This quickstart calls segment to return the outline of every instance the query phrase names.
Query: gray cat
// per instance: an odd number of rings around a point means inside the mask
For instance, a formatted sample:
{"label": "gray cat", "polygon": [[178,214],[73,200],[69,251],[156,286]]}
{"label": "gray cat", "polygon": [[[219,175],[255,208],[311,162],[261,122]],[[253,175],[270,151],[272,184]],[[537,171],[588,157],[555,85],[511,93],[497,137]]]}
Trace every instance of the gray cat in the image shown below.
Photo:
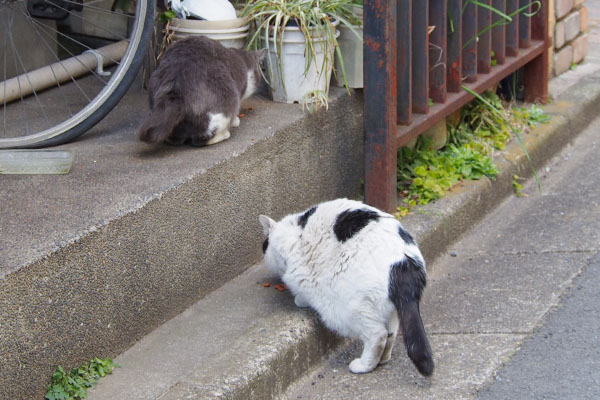
{"label": "gray cat", "polygon": [[150,104],[151,112],[142,123],[138,133],[141,141],[152,143],[166,142],[174,145],[189,144],[196,146],[213,145],[230,137],[229,126],[237,127],[240,123],[238,116],[241,101],[254,93],[260,78],[259,63],[266,53],[266,49],[252,52],[224,47],[215,40],[200,36],[187,38],[176,42],[167,49],[149,80]]}

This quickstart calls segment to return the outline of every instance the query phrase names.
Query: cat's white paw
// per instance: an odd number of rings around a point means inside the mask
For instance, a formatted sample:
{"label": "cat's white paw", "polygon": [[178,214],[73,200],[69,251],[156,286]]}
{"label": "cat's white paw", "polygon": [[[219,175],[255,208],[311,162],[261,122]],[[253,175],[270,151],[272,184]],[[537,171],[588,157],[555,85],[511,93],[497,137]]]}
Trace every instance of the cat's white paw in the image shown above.
{"label": "cat's white paw", "polygon": [[218,133],[206,142],[206,145],[212,145],[220,142],[230,138],[230,132],[228,131],[219,131]]}
{"label": "cat's white paw", "polygon": [[372,371],[375,368],[368,365],[364,365],[361,359],[357,358],[358,359],[355,359],[350,363],[349,368],[351,372],[357,374],[368,373]]}
{"label": "cat's white paw", "polygon": [[232,121],[231,126],[234,127],[239,127],[240,125],[240,118],[237,116],[235,116]]}
{"label": "cat's white paw", "polygon": [[296,295],[294,301],[297,307],[302,308],[310,307],[309,303],[302,297],[300,295]]}

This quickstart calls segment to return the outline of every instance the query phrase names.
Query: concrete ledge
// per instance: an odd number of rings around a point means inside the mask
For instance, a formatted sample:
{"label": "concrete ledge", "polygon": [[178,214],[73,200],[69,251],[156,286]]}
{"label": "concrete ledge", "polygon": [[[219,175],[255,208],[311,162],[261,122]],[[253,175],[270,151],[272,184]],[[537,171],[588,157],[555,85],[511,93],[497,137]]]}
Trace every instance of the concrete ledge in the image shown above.
{"label": "concrete ledge", "polygon": [[[300,310],[296,308],[289,293],[276,291],[273,287],[280,280],[260,264],[247,270],[143,338],[115,360],[121,366],[90,392],[89,400],[125,398],[132,400],[183,398],[195,398],[202,399],[220,397],[240,399],[257,398],[270,398],[285,390],[289,382],[296,380],[307,370],[311,368],[340,343],[341,339],[324,328],[311,310]],[[271,287],[264,287],[263,282],[271,282]]]}
{"label": "concrete ledge", "polygon": [[[196,368],[160,397],[161,400],[225,398],[234,400],[263,399],[275,398],[284,391],[290,383],[298,379],[308,370],[322,360],[324,356],[333,350],[342,340],[333,334],[314,318],[307,319],[305,313],[290,311],[288,317],[277,320],[280,324],[277,328],[271,319],[264,321],[264,327],[257,327],[247,332],[218,356],[209,359],[205,365]],[[234,363],[234,358],[240,362]]]}
{"label": "concrete ledge", "polygon": [[14,176],[3,178],[0,191],[6,194],[0,231],[6,240],[0,250],[0,371],[0,398],[42,398],[53,369],[59,364],[69,368],[98,355],[115,357],[145,335],[243,271],[259,259],[262,234],[256,219],[260,212],[277,217],[328,198],[359,195],[362,175],[362,101],[359,91],[350,96],[341,90],[334,90],[329,110],[306,116],[297,105],[282,105],[255,98],[245,105],[253,107],[231,139],[213,147],[200,149],[146,146],[135,139],[135,130],[147,103],[145,92],[133,90],[107,119],[78,142],[63,146],[76,152],[76,162],[70,174],[62,177]]}
{"label": "concrete ledge", "polygon": [[[229,141],[211,151],[144,149],[132,138],[136,123],[121,127],[125,115],[113,114],[91,136],[69,146],[79,152],[80,161],[91,163],[99,154],[85,154],[86,148],[109,146],[115,162],[99,173],[78,173],[76,167],[68,185],[74,193],[89,181],[112,180],[115,192],[135,186],[136,179],[146,179],[155,191],[132,195],[133,201],[86,227],[83,223],[71,235],[30,255],[23,263],[14,247],[23,238],[7,236],[12,242],[2,248],[3,258],[0,285],[0,371],[0,398],[41,397],[51,372],[58,363],[70,367],[97,355],[115,355],[238,274],[260,257],[260,232],[255,220],[260,212],[278,217],[328,198],[358,195],[362,176],[362,135],[361,104],[359,96],[348,97],[338,90],[328,112],[306,117],[293,106],[265,105],[256,99],[253,108],[267,110],[275,128],[264,130],[265,121],[256,115]],[[283,326],[268,317],[262,325],[280,327],[272,331],[286,340],[270,347],[273,352],[267,357],[259,356],[273,338],[252,330],[219,353],[205,359],[225,368],[206,371],[208,363],[182,376],[163,394],[169,398],[204,398],[210,389],[215,398],[271,397],[277,394],[314,362],[317,355],[339,343],[313,321],[303,324],[291,318]],[[529,167],[517,144],[513,142],[504,156],[496,158],[503,172],[493,184],[485,179],[460,185],[448,197],[404,219],[404,224],[415,234],[429,262],[479,219],[512,192],[512,175],[528,176]],[[600,73],[594,73],[575,84],[546,109],[555,115],[551,124],[541,125],[523,138],[536,166],[540,165],[584,128],[598,112],[600,96]],[[16,222],[22,225],[52,216],[52,208],[66,208],[59,197],[53,199],[52,185],[59,183],[32,178],[15,177],[2,182],[2,191],[9,194],[6,211],[26,216]],[[30,184],[32,193],[43,193],[38,203],[45,207],[28,220],[27,211],[16,204],[28,193],[14,189],[23,187]],[[81,207],[76,214],[85,221],[86,211],[95,218],[93,204],[105,200],[100,197],[85,197],[91,210]],[[297,324],[300,328],[290,336],[282,336],[283,330]],[[135,148],[135,156],[119,154],[120,147]],[[249,345],[246,338],[262,339],[257,346]],[[99,135],[116,129],[116,137]],[[116,196],[109,192],[107,202],[113,204]],[[151,185],[164,174],[170,178]],[[128,113],[126,100],[121,113]],[[294,371],[284,369],[292,364]],[[12,232],[3,225],[3,232]]]}
{"label": "concrete ledge", "polygon": [[[285,391],[286,387],[328,351],[340,344],[341,340],[328,332],[305,311],[294,309],[290,295],[273,305],[272,313],[256,322],[250,314],[245,323],[249,328],[218,353],[206,358],[199,357],[195,368],[175,379],[173,385],[156,398],[173,400],[178,399],[222,399],[275,398]],[[403,223],[417,238],[426,258],[430,263],[483,216],[512,194],[512,177],[515,173],[522,177],[531,176],[531,170],[519,143],[512,142],[502,154],[497,154],[495,160],[502,171],[494,182],[487,179],[463,183],[454,188],[448,196],[404,218]],[[581,99],[576,103],[569,103],[564,95],[547,108],[554,115],[550,123],[540,125],[524,136],[524,143],[539,173],[543,175],[542,165],[579,133],[590,119],[582,114],[597,115],[600,108],[600,85],[593,86],[594,95],[590,94],[590,82],[600,81],[600,72],[570,88],[569,95]],[[116,360],[126,367],[110,377],[91,393],[90,400],[107,399],[128,394],[133,399],[131,392],[119,391],[119,380],[122,388],[155,361],[152,357],[138,359],[132,355],[142,353],[144,347],[136,345]],[[263,293],[247,296],[238,287],[236,281],[261,283],[254,275],[243,275],[211,295],[232,299],[239,295],[243,302],[255,301],[259,304],[270,304],[271,298]],[[247,272],[267,279],[268,275],[260,264]],[[141,342],[157,341],[158,332],[154,332]],[[204,299],[194,306],[204,308]],[[578,91],[586,92],[585,96],[577,96]],[[191,314],[184,318],[190,321],[194,319]],[[178,317],[165,325],[173,324]]]}

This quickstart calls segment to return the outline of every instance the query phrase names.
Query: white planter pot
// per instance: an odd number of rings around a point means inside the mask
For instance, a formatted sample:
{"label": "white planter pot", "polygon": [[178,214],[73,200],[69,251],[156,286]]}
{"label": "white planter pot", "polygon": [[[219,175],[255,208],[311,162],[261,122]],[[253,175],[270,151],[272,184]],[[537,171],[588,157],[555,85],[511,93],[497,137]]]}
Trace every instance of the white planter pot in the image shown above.
{"label": "white planter pot", "polygon": [[333,66],[333,48],[328,56],[329,62],[325,63],[325,54],[317,38],[313,43],[316,55],[316,63],[314,58],[305,74],[306,63],[305,52],[306,45],[304,36],[297,27],[286,27],[283,37],[281,49],[281,54],[278,55],[272,37],[269,42],[269,53],[267,59],[268,71],[272,71],[271,82],[271,87],[274,101],[285,103],[304,102],[306,95],[316,90],[328,93],[329,83]]}
{"label": "white planter pot", "polygon": [[233,20],[215,21],[211,21],[184,19],[172,19],[169,29],[169,34],[172,34],[172,41],[176,41],[191,36],[205,36],[218,41],[226,47],[242,49],[245,45],[249,27],[247,20],[243,18],[238,18]]}
{"label": "white planter pot", "polygon": [[[349,28],[344,26],[338,27],[340,34],[338,41],[343,59],[346,78],[349,88],[363,88],[363,44],[362,40],[363,34],[363,28],[358,26],[354,27],[356,31],[360,33],[360,38],[353,32]],[[342,73],[342,69],[337,56],[335,60],[336,76],[336,86],[344,87],[344,79]]]}
{"label": "white planter pot", "polygon": [[[340,48],[342,54],[348,87],[353,88],[363,88],[363,26],[353,26],[354,30],[359,33],[360,38],[348,27],[341,25],[338,28],[340,35],[338,41]],[[335,81],[337,86],[344,87],[344,81],[341,66],[337,56],[335,61],[336,77]],[[355,14],[362,16],[362,7],[355,8]]]}

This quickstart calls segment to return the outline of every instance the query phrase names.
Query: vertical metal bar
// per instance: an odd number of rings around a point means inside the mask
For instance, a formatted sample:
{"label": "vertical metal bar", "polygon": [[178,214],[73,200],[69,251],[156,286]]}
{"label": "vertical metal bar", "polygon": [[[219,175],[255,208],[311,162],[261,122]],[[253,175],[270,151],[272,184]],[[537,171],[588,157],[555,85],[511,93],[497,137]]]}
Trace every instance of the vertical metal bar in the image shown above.
{"label": "vertical metal bar", "polygon": [[[513,57],[518,56],[518,38],[519,24],[518,26],[519,17],[518,15],[514,15],[511,22],[506,25],[506,56]],[[518,0],[507,0],[506,7],[506,14],[510,15],[514,13],[518,10]]]}
{"label": "vertical metal bar", "polygon": [[435,27],[430,35],[429,56],[430,72],[430,82],[429,95],[435,103],[444,103],[447,95],[446,76],[447,44],[446,19],[447,17],[447,0],[429,0],[429,25]]}
{"label": "vertical metal bar", "polygon": [[[498,65],[501,65],[505,63],[505,25],[507,21],[497,13],[493,12],[492,15],[492,24],[495,26],[492,30],[492,44],[493,58]],[[493,0],[492,5],[495,9],[505,14],[506,9],[506,0]]]}
{"label": "vertical metal bar", "polygon": [[456,92],[460,91],[462,82],[462,62],[461,58],[462,52],[462,0],[448,0],[448,16],[447,49],[447,90],[450,92]]}
{"label": "vertical metal bar", "polygon": [[[491,10],[480,5],[478,8],[478,26],[477,30],[479,35],[477,57],[477,74],[485,74],[491,72],[491,29],[489,29],[491,25]],[[491,6],[491,0],[480,0],[480,2]]]}
{"label": "vertical metal bar", "polygon": [[531,36],[533,40],[539,40],[544,41],[544,52],[525,66],[524,76],[525,94],[525,101],[540,103],[547,103],[548,99],[549,61],[549,46],[550,46],[548,21],[549,15],[549,0],[540,0],[541,5],[539,11],[531,18]]}
{"label": "vertical metal bar", "polygon": [[462,37],[463,41],[462,56],[462,74],[467,82],[472,82],[476,81],[477,65],[477,11],[478,7],[469,0],[463,0],[463,5],[464,11],[462,17]]}
{"label": "vertical metal bar", "polygon": [[369,204],[389,212],[394,211],[397,197],[396,182],[397,159],[396,136],[397,107],[396,58],[396,20],[397,14],[396,0],[365,0],[364,5],[364,14],[363,18],[364,30],[363,60],[364,64],[364,104],[365,156],[365,201]]}
{"label": "vertical metal bar", "polygon": [[398,123],[406,125],[411,124],[412,114],[412,85],[411,34],[412,26],[411,21],[412,17],[411,8],[411,0],[397,0],[397,42],[398,46],[397,53],[397,93],[398,97],[397,108],[397,113]]}
{"label": "vertical metal bar", "polygon": [[530,48],[531,28],[531,17],[524,14],[531,12],[531,0],[519,0],[519,9],[524,8],[519,15],[519,48]]}
{"label": "vertical metal bar", "polygon": [[531,17],[531,38],[534,40],[540,40],[548,42],[548,30],[549,4],[549,0],[540,0],[541,5],[540,5],[538,10],[534,4],[532,11],[536,13]]}
{"label": "vertical metal bar", "polygon": [[429,23],[428,8],[428,0],[418,0],[412,2],[412,79],[412,109],[414,113],[426,114],[429,109],[428,101],[429,97],[429,89],[428,36],[428,27]]}

